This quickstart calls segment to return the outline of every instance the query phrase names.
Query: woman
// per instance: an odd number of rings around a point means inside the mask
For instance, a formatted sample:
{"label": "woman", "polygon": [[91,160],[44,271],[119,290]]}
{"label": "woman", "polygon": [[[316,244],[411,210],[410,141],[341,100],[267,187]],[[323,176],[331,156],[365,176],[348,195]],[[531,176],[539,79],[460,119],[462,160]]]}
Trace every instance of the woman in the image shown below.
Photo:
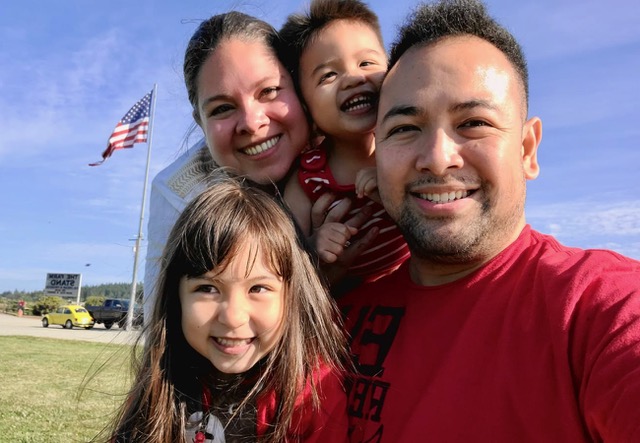
{"label": "woman", "polygon": [[151,191],[145,278],[145,318],[151,318],[151,309],[160,256],[170,230],[187,203],[214,181],[219,166],[229,167],[237,173],[247,177],[271,194],[279,192],[275,185],[283,185],[294,160],[307,144],[309,136],[309,126],[290,76],[277,57],[277,35],[274,28],[263,21],[239,12],[231,12],[211,17],[200,25],[190,40],[185,53],[184,78],[195,121],[203,131],[205,138],[154,178]]}

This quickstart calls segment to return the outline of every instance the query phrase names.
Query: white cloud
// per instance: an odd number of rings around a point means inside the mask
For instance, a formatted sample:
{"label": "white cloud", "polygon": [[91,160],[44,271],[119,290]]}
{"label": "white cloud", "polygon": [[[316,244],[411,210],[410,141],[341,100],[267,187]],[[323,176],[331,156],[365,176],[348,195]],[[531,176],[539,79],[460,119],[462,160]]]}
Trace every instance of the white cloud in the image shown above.
{"label": "white cloud", "polygon": [[565,244],[586,248],[599,248],[612,249],[623,254],[640,259],[640,200],[613,201],[609,202],[605,197],[597,200],[583,200],[579,201],[537,205],[531,205],[527,207],[527,220],[535,228],[545,233],[551,234]]}

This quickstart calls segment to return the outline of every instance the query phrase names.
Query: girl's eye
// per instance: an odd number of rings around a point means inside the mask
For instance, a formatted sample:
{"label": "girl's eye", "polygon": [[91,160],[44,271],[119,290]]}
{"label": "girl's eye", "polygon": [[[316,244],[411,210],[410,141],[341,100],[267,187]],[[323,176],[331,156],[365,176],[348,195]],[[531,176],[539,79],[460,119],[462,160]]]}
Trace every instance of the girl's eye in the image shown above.
{"label": "girl's eye", "polygon": [[249,292],[252,293],[263,293],[268,291],[268,288],[262,285],[255,285],[251,287]]}
{"label": "girl's eye", "polygon": [[196,288],[194,292],[205,293],[217,293],[218,291],[216,287],[212,285],[201,285],[197,287]]}
{"label": "girl's eye", "polygon": [[213,116],[218,116],[227,112],[233,109],[233,106],[229,104],[224,104],[217,106],[212,109],[210,115]]}
{"label": "girl's eye", "polygon": [[331,71],[332,72],[328,72],[322,75],[319,80],[319,84],[325,83],[326,82],[337,75],[335,72]]}
{"label": "girl's eye", "polygon": [[260,98],[273,99],[277,96],[278,92],[282,89],[279,87],[274,87],[276,86],[272,87],[269,87],[262,90],[260,94]]}
{"label": "girl's eye", "polygon": [[372,65],[376,64],[374,63],[376,62],[366,60],[366,61],[361,62],[360,65],[360,66],[364,67]]}

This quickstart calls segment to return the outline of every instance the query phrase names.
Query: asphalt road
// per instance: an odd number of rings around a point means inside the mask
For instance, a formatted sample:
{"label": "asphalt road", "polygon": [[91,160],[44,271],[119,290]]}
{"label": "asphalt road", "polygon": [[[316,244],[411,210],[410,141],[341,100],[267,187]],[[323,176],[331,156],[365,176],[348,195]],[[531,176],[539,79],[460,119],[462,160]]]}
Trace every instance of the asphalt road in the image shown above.
{"label": "asphalt road", "polygon": [[43,337],[73,340],[80,340],[94,342],[124,344],[135,342],[141,330],[126,331],[119,329],[116,324],[109,330],[105,329],[102,324],[96,325],[93,329],[87,330],[81,328],[65,329],[57,325],[51,325],[46,328],[42,327],[41,317],[19,317],[0,313],[0,336],[5,335],[13,335]]}

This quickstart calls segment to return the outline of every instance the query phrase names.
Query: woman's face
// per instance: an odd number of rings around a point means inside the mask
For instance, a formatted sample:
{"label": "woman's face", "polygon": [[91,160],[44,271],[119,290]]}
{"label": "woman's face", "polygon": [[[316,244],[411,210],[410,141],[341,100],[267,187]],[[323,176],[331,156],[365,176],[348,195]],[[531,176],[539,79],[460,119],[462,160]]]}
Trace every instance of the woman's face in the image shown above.
{"label": "woman's face", "polygon": [[223,41],[203,64],[197,78],[198,108],[194,112],[195,119],[201,127],[214,160],[218,165],[232,168],[260,184],[281,181],[286,175],[294,160],[308,142],[309,130],[307,121],[289,74],[278,60],[270,47],[261,42],[232,39]]}

